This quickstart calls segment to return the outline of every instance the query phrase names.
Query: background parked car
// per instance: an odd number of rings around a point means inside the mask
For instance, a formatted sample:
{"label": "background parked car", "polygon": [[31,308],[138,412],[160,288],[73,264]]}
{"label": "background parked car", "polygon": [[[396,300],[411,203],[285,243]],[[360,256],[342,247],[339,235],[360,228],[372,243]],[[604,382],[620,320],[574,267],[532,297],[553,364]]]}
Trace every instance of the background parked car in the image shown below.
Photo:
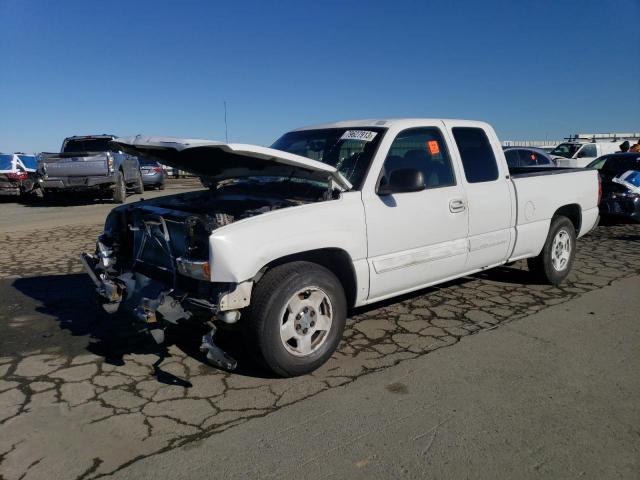
{"label": "background parked car", "polygon": [[54,153],[41,154],[39,165],[42,186],[45,191],[53,193],[83,191],[94,189],[109,192],[116,203],[123,203],[126,198],[128,187],[138,194],[143,192],[142,176],[137,157],[116,150],[111,142],[115,135],[99,135],[67,137],[63,142],[60,153]]}
{"label": "background parked car", "polygon": [[5,196],[18,196],[32,192],[37,185],[35,176],[37,168],[37,158],[33,155],[20,154],[0,154],[0,195]]}
{"label": "background parked car", "polygon": [[156,161],[146,158],[139,158],[140,168],[142,175],[143,184],[145,188],[157,188],[164,191],[166,175],[163,167]]}
{"label": "background parked car", "polygon": [[587,168],[599,170],[602,187],[602,197],[599,205],[600,215],[604,217],[608,216],[621,217],[640,222],[640,153],[618,153],[603,156],[590,163]]}
{"label": "background parked car", "polygon": [[521,147],[515,146],[513,147],[504,147],[505,156],[509,167],[537,167],[541,166],[548,167],[555,167],[557,165],[553,158],[542,149],[531,147]]}
{"label": "background parked car", "polygon": [[613,153],[619,150],[619,144],[622,141],[601,141],[597,142],[577,141],[562,142],[550,152],[551,157],[557,159],[557,165],[561,167],[572,167],[585,168],[590,162],[603,155]]}

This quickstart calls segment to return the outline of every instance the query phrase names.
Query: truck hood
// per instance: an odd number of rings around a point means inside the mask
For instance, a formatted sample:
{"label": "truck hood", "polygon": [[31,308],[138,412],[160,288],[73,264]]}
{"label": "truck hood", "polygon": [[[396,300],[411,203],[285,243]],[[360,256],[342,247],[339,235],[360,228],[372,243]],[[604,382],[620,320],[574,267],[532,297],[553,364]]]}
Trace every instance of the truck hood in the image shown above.
{"label": "truck hood", "polygon": [[161,163],[201,176],[205,176],[217,181],[236,178],[261,176],[290,177],[319,181],[326,181],[330,178],[341,190],[349,190],[353,185],[335,168],[327,164],[298,155],[270,148],[255,145],[230,143],[197,139],[186,139],[167,137],[152,137],[137,136],[117,138],[113,141],[128,153],[155,158]]}

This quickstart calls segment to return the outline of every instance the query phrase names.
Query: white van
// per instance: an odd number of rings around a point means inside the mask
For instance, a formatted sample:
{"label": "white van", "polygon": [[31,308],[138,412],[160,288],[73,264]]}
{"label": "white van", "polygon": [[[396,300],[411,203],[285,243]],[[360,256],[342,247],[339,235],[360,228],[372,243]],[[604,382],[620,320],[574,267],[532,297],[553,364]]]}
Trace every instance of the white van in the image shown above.
{"label": "white van", "polygon": [[614,153],[620,150],[619,144],[625,141],[619,139],[615,141],[597,142],[574,141],[564,142],[555,147],[548,155],[555,159],[559,167],[575,167],[584,168],[595,159],[606,154]]}

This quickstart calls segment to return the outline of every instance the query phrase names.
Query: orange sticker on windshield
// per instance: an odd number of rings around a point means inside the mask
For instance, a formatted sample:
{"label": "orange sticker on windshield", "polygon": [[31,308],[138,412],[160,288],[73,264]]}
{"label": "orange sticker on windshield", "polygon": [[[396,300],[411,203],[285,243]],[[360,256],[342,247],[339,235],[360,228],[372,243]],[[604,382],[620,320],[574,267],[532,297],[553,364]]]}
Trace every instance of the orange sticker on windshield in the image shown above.
{"label": "orange sticker on windshield", "polygon": [[432,156],[440,153],[439,143],[435,140],[432,140],[427,142],[429,150]]}

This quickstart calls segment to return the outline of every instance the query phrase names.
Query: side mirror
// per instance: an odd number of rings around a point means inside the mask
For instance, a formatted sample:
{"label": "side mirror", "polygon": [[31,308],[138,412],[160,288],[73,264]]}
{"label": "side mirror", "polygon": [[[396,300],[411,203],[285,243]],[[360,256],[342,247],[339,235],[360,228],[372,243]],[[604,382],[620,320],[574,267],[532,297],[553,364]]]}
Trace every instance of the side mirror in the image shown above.
{"label": "side mirror", "polygon": [[410,168],[404,168],[391,171],[385,184],[381,182],[377,193],[380,195],[388,195],[398,193],[414,192],[423,190],[426,188],[424,180],[424,176],[422,172],[416,169]]}

